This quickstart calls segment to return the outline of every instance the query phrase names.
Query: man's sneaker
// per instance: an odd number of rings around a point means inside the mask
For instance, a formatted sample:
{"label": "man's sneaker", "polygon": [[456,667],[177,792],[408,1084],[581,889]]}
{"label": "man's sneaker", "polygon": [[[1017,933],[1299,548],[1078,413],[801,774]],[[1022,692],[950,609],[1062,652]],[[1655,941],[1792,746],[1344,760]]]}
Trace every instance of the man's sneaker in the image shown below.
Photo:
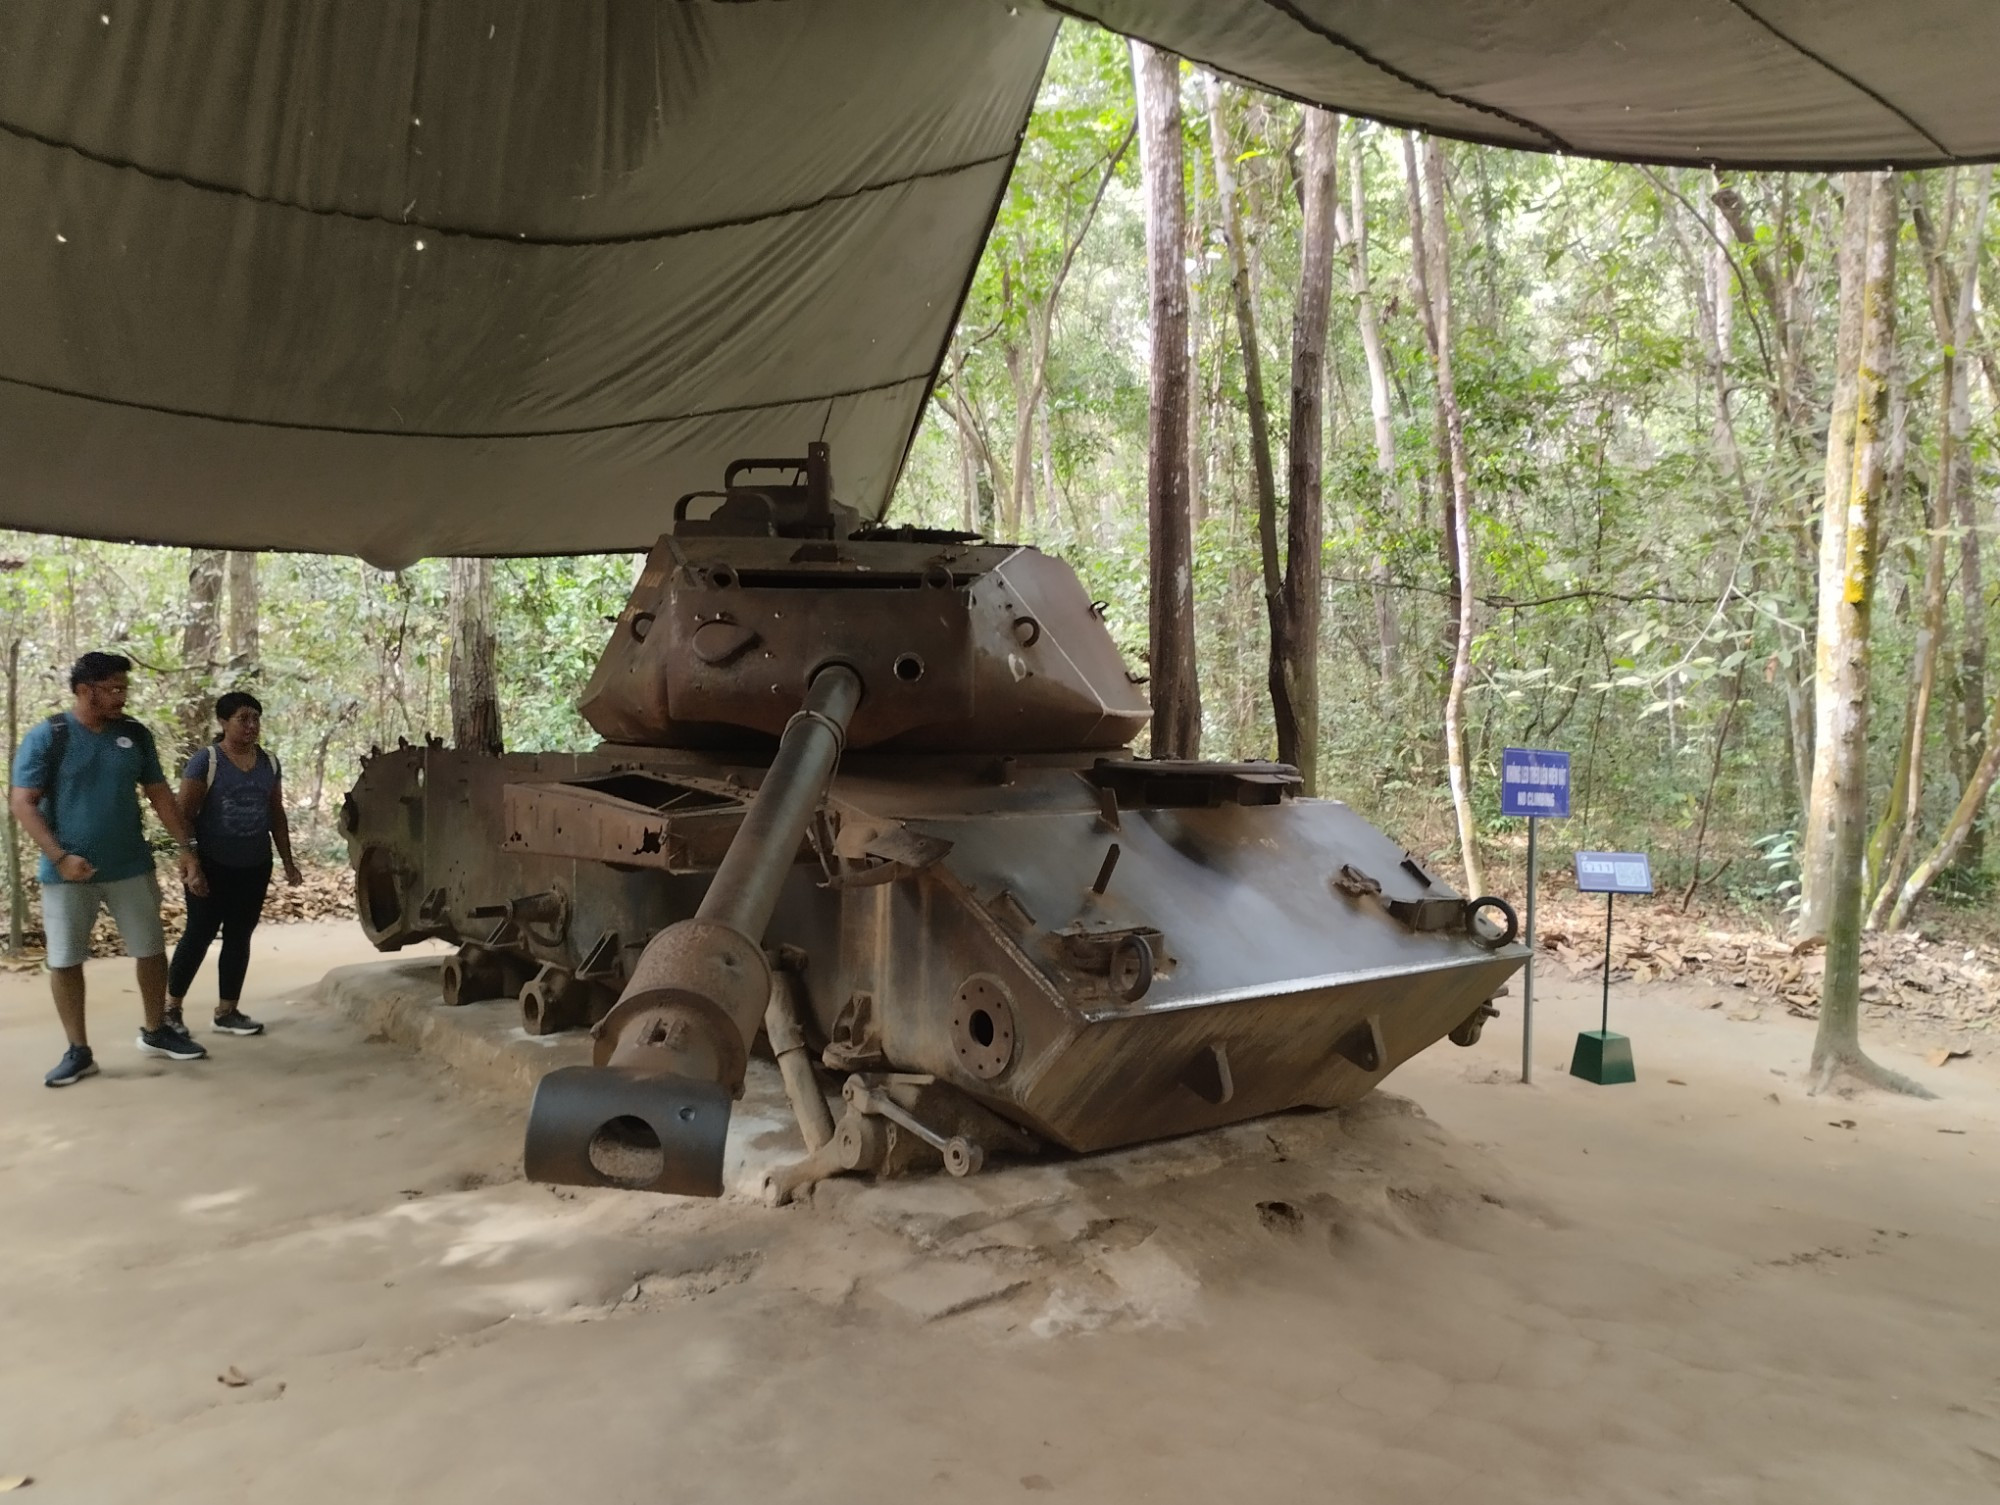
{"label": "man's sneaker", "polygon": [[240,1036],[253,1036],[263,1033],[264,1025],[247,1016],[238,1009],[232,1009],[214,1018],[214,1029],[222,1033]]}
{"label": "man's sneaker", "polygon": [[163,1023],[165,1028],[184,1038],[191,1038],[191,1032],[184,1022],[183,1009],[170,1007],[165,1010]]}
{"label": "man's sneaker", "polygon": [[163,1025],[157,1029],[141,1029],[137,1038],[137,1047],[141,1055],[161,1056],[183,1061],[205,1059],[208,1053],[203,1046]]}
{"label": "man's sneaker", "polygon": [[64,1087],[73,1084],[84,1077],[97,1074],[99,1070],[89,1046],[69,1046],[60,1063],[45,1076],[45,1085],[52,1088]]}

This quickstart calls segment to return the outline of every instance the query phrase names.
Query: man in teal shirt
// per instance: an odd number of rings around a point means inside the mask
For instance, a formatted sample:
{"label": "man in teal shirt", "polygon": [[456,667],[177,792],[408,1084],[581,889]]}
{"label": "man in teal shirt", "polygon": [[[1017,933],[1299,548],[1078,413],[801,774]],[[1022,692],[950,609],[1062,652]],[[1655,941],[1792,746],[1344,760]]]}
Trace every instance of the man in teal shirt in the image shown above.
{"label": "man in teal shirt", "polygon": [[195,892],[203,891],[194,840],[165,778],[152,735],[124,714],[131,664],[123,655],[93,652],[81,657],[71,669],[72,709],[33,727],[20,743],[12,769],[11,813],[43,853],[39,869],[52,994],[70,1046],[61,1063],[44,1078],[49,1087],[66,1086],[98,1071],[86,1034],[84,963],[99,906],[109,909],[127,951],[135,960],[145,1020],[137,1041],[141,1054],[193,1061],[207,1055],[203,1047],[163,1026],[166,957],[153,855],[145,837],[136,791],[142,791],[180,847],[180,874]]}

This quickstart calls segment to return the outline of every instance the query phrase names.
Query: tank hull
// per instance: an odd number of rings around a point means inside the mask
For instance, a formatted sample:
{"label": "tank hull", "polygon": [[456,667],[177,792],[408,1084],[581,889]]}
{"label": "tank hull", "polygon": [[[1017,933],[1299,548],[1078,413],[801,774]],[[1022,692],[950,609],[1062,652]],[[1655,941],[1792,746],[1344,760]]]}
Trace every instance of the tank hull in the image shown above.
{"label": "tank hull", "polygon": [[[1083,1152],[1205,1129],[1285,1109],[1352,1102],[1411,1056],[1455,1031],[1472,1033],[1527,953],[1467,924],[1459,897],[1342,802],[1298,798],[1288,771],[1272,765],[1154,764],[1092,752],[997,755],[848,753],[788,871],[763,946],[789,968],[810,1054],[824,1072],[922,1080],[1042,1140]],[[344,809],[364,929],[384,950],[434,937],[463,947],[467,996],[537,993],[529,1027],[583,1026],[608,1011],[656,933],[693,915],[764,773],[757,755],[609,745],[588,753],[480,755],[431,746],[372,755]]]}

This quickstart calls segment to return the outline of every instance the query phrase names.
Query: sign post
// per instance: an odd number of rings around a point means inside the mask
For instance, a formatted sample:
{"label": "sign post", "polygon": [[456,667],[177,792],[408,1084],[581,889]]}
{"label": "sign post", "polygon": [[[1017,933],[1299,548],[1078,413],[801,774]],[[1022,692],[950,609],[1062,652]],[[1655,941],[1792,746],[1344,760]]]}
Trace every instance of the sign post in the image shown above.
{"label": "sign post", "polygon": [[1508,748],[1503,750],[1501,773],[1501,814],[1528,819],[1527,891],[1525,935],[1529,956],[1523,972],[1522,1082],[1532,1082],[1532,1035],[1537,869],[1537,828],[1540,817],[1563,818],[1570,814],[1570,754],[1544,750]]}
{"label": "sign post", "polygon": [[1605,893],[1607,913],[1600,1030],[1579,1032],[1569,1074],[1602,1085],[1632,1083],[1636,1078],[1629,1037],[1608,1031],[1608,1000],[1613,914],[1613,906],[1618,893],[1651,895],[1653,887],[1648,856],[1642,853],[1579,852],[1574,856],[1578,891]]}

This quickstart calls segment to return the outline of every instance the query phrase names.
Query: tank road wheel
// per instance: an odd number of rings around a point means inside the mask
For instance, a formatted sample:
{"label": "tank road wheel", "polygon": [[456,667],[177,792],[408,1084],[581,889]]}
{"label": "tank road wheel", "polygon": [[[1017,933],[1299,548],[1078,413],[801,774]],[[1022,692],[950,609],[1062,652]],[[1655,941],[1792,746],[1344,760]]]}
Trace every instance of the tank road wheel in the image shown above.
{"label": "tank road wheel", "polygon": [[881,1120],[850,1110],[843,1117],[836,1131],[837,1156],[841,1167],[848,1172],[877,1170],[886,1159],[888,1126]]}
{"label": "tank road wheel", "polygon": [[1448,1034],[1448,1038],[1453,1044],[1463,1047],[1469,1047],[1479,1042],[1486,1020],[1498,1016],[1498,1009],[1488,1002],[1482,1004],[1465,1020]]}
{"label": "tank road wheel", "polygon": [[593,991],[590,984],[578,981],[561,968],[545,964],[519,991],[523,1029],[531,1035],[549,1035],[589,1024]]}
{"label": "tank road wheel", "polygon": [[984,1151],[980,1145],[963,1137],[955,1137],[948,1141],[943,1151],[945,1168],[953,1177],[963,1177],[975,1174],[983,1167]]}
{"label": "tank road wheel", "polygon": [[467,945],[445,961],[441,973],[441,988],[444,1004],[453,1007],[506,996],[511,990],[508,986],[507,968],[500,958],[485,948]]}

